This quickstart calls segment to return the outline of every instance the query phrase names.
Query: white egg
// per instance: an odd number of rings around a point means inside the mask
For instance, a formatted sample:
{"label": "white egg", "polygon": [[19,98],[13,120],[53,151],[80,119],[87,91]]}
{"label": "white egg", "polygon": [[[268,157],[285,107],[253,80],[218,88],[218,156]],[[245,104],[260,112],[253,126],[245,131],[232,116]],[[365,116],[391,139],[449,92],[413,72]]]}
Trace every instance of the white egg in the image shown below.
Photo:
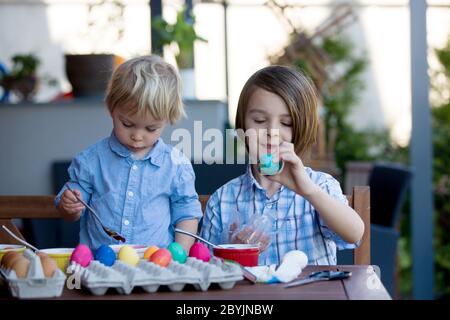
{"label": "white egg", "polygon": [[308,262],[308,258],[304,252],[298,250],[294,250],[286,253],[283,257],[282,262],[288,261],[293,263],[297,263],[301,268],[302,269],[306,266]]}
{"label": "white egg", "polygon": [[308,259],[305,253],[297,250],[293,250],[285,254],[283,257],[281,265],[276,270],[274,275],[282,282],[289,282],[297,278],[301,273],[304,267],[307,265]]}

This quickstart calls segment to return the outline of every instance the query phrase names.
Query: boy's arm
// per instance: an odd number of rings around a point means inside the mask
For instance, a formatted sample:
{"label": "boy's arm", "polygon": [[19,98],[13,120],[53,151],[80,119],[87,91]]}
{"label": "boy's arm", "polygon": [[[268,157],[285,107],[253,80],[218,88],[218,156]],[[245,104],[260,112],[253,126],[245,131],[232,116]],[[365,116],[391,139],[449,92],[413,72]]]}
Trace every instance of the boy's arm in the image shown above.
{"label": "boy's arm", "polygon": [[[195,189],[195,177],[192,166],[189,162],[188,164],[180,164],[175,178],[173,182],[170,199],[172,225],[176,227],[197,234],[198,222],[202,215],[201,205]],[[188,253],[195,239],[188,236],[176,233],[174,236],[176,242],[180,243]]]}
{"label": "boy's arm", "polygon": [[[220,211],[220,204],[219,192],[216,192],[211,195],[206,205],[205,211],[201,222],[200,235],[203,238],[215,244],[221,244],[222,242],[221,235],[223,231],[223,227],[222,222]],[[228,241],[224,242],[228,244]]]}
{"label": "boy's arm", "polygon": [[309,201],[319,214],[321,218],[328,227],[335,232],[345,241],[349,243],[356,243],[362,238],[364,231],[364,223],[357,213],[349,206],[343,203],[329,194],[319,186],[317,184],[308,194],[304,194],[305,199]]}
{"label": "boy's arm", "polygon": [[[69,180],[62,188],[54,199],[54,204],[55,206],[61,214],[63,218],[69,221],[78,221],[82,214],[79,212],[76,214],[68,212],[67,207],[71,205],[75,208],[77,206],[85,208],[81,203],[77,202],[75,197],[67,188],[66,184],[69,184],[71,189],[77,193],[77,196],[84,200],[84,201],[89,203],[92,191],[91,180],[89,169],[89,160],[83,152],[74,158],[68,169]],[[62,201],[65,204],[64,209]]]}
{"label": "boy's arm", "polygon": [[[278,156],[285,164],[284,169],[278,174],[271,176],[267,176],[268,179],[282,184],[307,199],[319,214],[321,218],[327,226],[341,237],[345,241],[351,243],[356,243],[361,239],[364,231],[364,223],[357,213],[349,206],[341,202],[329,193],[323,190],[322,186],[326,188],[334,186],[335,190],[339,189],[339,194],[343,196],[338,182],[334,179],[327,179],[319,185],[315,183],[307,173],[302,161],[295,152],[295,148],[293,144],[285,141],[280,144],[278,152]],[[333,195],[339,195],[335,191]]]}
{"label": "boy's arm", "polygon": [[[185,250],[188,254],[192,245],[194,244],[195,240],[193,237],[179,233],[175,233],[175,242],[179,243]],[[198,220],[196,219],[191,219],[189,220],[185,220],[181,221],[176,224],[176,228],[178,228],[192,233],[197,234],[198,224]]]}

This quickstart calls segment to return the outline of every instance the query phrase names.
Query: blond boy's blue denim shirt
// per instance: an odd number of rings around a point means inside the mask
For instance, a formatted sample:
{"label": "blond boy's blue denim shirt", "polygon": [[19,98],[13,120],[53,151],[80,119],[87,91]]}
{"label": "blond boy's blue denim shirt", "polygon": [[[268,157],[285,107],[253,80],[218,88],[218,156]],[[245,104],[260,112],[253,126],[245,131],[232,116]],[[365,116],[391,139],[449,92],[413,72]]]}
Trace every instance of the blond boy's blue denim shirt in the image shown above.
{"label": "blond boy's blue denim shirt", "polygon": [[[283,186],[270,198],[267,197],[266,192],[255,179],[249,166],[246,173],[230,181],[216,191],[210,198],[206,206],[205,214],[202,221],[201,236],[215,244],[228,243],[230,225],[236,221],[233,213],[237,214],[241,225],[247,224],[254,215],[260,215],[264,214],[273,216],[271,243],[267,249],[260,254],[258,264],[263,265],[280,264],[281,260],[286,253],[292,250],[301,250],[308,256],[308,264],[317,265],[336,265],[336,249],[354,249],[358,244],[351,244],[346,242],[337,234],[333,230],[329,229],[313,206],[304,198],[288,188]],[[331,196],[348,205],[347,198],[343,194],[338,181],[328,174],[315,171],[309,168],[305,168],[311,179]]]}
{"label": "blond boy's blue denim shirt", "polygon": [[[148,154],[139,160],[135,160],[131,151],[119,142],[113,132],[110,137],[104,139],[89,147],[74,158],[68,170],[70,187],[80,191],[84,200],[96,211],[104,225],[124,236],[128,244],[156,245],[164,248],[174,241],[174,226],[183,220],[198,219],[202,217],[201,205],[195,190],[195,175],[190,161],[176,149],[166,144],[160,138]],[[84,210],[80,220],[80,243],[84,243],[94,250],[102,244],[121,244],[107,235],[89,211]],[[59,203],[61,194],[66,189],[65,185],[55,198],[55,206]]]}

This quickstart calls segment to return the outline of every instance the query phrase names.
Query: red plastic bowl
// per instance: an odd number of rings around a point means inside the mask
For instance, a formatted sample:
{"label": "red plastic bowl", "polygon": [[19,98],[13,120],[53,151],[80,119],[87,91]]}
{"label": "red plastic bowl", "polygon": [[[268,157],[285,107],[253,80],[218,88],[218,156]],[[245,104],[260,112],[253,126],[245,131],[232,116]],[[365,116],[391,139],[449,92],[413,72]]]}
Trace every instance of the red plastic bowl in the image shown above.
{"label": "red plastic bowl", "polygon": [[225,259],[234,261],[239,263],[243,266],[253,267],[258,265],[258,260],[260,251],[258,247],[253,245],[243,244],[225,244],[218,248],[213,248],[213,254],[217,257]]}

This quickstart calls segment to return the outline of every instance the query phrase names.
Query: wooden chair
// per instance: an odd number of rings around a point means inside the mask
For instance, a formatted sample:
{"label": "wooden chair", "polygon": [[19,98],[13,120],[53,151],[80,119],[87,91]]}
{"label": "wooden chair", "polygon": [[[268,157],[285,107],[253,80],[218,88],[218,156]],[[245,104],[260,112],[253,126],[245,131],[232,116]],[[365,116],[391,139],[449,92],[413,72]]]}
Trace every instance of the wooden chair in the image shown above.
{"label": "wooden chair", "polygon": [[[18,236],[23,239],[25,238],[11,221],[11,219],[25,219],[30,218],[35,219],[58,218],[62,218],[54,206],[54,196],[0,196],[0,225],[4,225]],[[5,244],[19,244],[16,240],[0,230],[0,243]]]}
{"label": "wooden chair", "polygon": [[[353,263],[356,265],[370,265],[370,196],[370,188],[367,186],[355,186],[351,195],[347,195],[347,197],[349,204],[360,216],[364,223],[365,228],[362,240],[359,247],[354,250],[353,255]],[[199,197],[202,207],[203,212],[205,211],[206,205],[210,195],[200,195]]]}
{"label": "wooden chair", "polygon": [[[35,219],[54,218],[61,218],[59,212],[55,209],[53,204],[54,196],[0,196],[0,223],[5,225],[18,236],[24,239],[24,237],[11,221],[11,219],[22,219],[31,218]],[[366,186],[357,186],[353,188],[353,193],[347,196],[350,205],[360,216],[364,222],[365,228],[364,234],[359,247],[354,250],[354,264],[361,265],[370,265],[370,189]],[[0,243],[5,244],[15,244],[18,242],[0,230]],[[200,195],[199,198],[204,212],[209,195]]]}

